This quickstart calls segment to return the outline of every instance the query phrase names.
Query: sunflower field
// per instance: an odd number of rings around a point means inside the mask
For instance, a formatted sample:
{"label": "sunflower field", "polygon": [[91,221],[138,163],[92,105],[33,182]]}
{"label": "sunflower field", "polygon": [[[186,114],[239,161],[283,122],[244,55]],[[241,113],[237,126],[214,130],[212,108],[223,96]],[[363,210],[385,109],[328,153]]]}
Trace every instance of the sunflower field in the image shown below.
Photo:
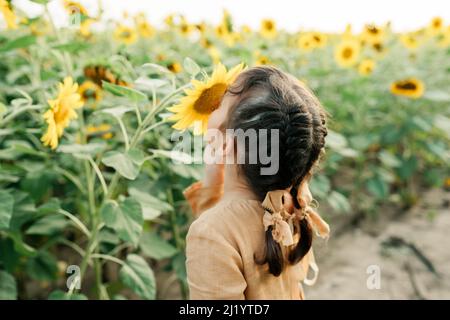
{"label": "sunflower field", "polygon": [[149,22],[144,13],[134,16],[126,14],[119,22],[102,18],[103,11],[89,12],[78,2],[64,1],[69,23],[67,27],[56,27],[47,8],[47,0],[33,0],[44,7],[42,16],[29,18],[8,0],[0,1],[0,299],[149,299],[188,298],[185,265],[185,236],[193,218],[182,194],[183,190],[202,176],[202,166],[190,155],[174,149],[173,133],[180,129],[187,130],[194,140],[203,138],[190,130],[189,121],[198,116],[198,110],[185,111],[183,123],[173,112],[186,90],[210,77],[217,68],[229,70],[242,63],[247,66],[274,65],[294,75],[315,92],[330,115],[326,155],[311,185],[312,192],[321,204],[325,219],[358,214],[376,217],[387,205],[402,210],[417,204],[424,189],[450,188],[449,146],[450,128],[450,28],[439,16],[416,30],[400,34],[392,31],[389,23],[382,25],[367,24],[362,31],[355,32],[350,25],[341,33],[325,33],[315,30],[283,31],[272,19],[263,20],[259,29],[234,25],[232,16],[225,10],[219,25],[188,20],[179,14],[170,15],[162,22]]}

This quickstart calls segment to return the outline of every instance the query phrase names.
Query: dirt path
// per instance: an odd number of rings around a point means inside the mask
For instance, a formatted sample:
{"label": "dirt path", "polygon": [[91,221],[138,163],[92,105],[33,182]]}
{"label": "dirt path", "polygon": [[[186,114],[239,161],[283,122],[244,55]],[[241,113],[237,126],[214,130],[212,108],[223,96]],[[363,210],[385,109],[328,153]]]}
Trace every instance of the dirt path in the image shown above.
{"label": "dirt path", "polygon": [[[363,231],[364,227],[354,228],[335,238],[331,238],[327,243],[320,243],[316,248],[316,255],[320,269],[320,276],[314,287],[305,287],[306,297],[310,299],[450,299],[450,193],[442,190],[434,190],[424,195],[422,205],[416,207],[396,220],[377,223],[378,235],[371,235],[371,232]],[[380,272],[380,289],[368,289],[367,280],[378,268]],[[368,266],[372,266],[371,274],[366,273]],[[390,239],[390,245],[382,244]],[[433,266],[436,270],[437,275],[433,273]]]}

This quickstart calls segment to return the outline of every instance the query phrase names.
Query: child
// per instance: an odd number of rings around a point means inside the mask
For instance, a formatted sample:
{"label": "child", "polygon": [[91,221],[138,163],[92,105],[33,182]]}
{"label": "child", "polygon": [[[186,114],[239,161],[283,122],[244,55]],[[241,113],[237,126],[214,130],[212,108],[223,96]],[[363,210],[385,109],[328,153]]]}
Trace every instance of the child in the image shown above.
{"label": "child", "polygon": [[[311,246],[314,230],[319,236],[328,237],[329,227],[310,206],[312,199],[308,184],[313,168],[323,151],[327,133],[325,113],[316,97],[296,79],[273,67],[255,67],[242,72],[224,95],[220,107],[211,114],[208,123],[208,129],[217,129],[224,133],[228,129],[261,132],[260,129],[267,129],[269,137],[263,140],[260,135],[256,144],[246,143],[234,136],[210,141],[210,145],[217,153],[222,151],[227,160],[240,158],[237,151],[241,146],[245,153],[245,164],[238,161],[227,161],[223,164],[206,165],[204,179],[191,185],[184,193],[196,216],[202,213],[191,225],[187,238],[187,275],[191,299],[304,299],[301,283],[314,284],[318,271]],[[262,174],[261,169],[267,167],[267,163],[260,160],[250,161],[255,145],[278,157],[278,170],[271,175]],[[311,280],[307,276],[309,267],[316,273]],[[277,138],[274,146],[272,137]]]}

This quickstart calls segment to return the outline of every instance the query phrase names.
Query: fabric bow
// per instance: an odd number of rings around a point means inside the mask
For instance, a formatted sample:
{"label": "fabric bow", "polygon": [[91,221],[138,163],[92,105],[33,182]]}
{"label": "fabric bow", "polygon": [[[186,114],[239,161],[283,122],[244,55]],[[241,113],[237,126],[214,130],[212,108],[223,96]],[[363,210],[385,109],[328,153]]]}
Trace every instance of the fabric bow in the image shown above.
{"label": "fabric bow", "polygon": [[306,182],[301,184],[297,194],[297,200],[300,205],[302,209],[296,211],[297,218],[301,220],[301,219],[305,218],[313,229],[314,229],[317,235],[323,238],[329,237],[330,227],[310,205],[313,199],[308,185]]}
{"label": "fabric bow", "polygon": [[294,245],[293,233],[293,229],[285,219],[291,219],[291,214],[287,211],[293,208],[292,198],[289,193],[283,190],[276,190],[268,192],[262,204],[265,210],[263,218],[263,223],[266,232],[271,225],[272,227],[272,236],[275,241],[286,246]]}
{"label": "fabric bow", "polygon": [[306,219],[317,235],[323,238],[328,238],[330,231],[329,226],[310,205],[313,199],[307,183],[302,183],[297,194],[297,200],[300,205],[300,209],[294,208],[293,200],[289,190],[276,190],[268,192],[262,204],[265,210],[263,218],[263,224],[266,231],[272,225],[272,236],[275,241],[285,246],[289,246],[294,244],[293,227],[293,219],[299,220]]}

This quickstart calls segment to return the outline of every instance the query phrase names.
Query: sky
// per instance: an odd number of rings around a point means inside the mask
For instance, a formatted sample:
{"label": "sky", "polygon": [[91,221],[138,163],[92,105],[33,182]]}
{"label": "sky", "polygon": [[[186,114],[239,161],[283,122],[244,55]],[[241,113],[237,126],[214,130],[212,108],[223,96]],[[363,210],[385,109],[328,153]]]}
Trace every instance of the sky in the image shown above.
{"label": "sky", "polygon": [[[277,23],[277,27],[292,31],[302,29],[327,31],[331,32],[344,30],[347,23],[351,23],[356,31],[366,23],[383,24],[390,20],[395,31],[408,31],[426,25],[433,16],[441,16],[447,24],[450,24],[450,0],[307,0],[166,0],[162,1],[150,0],[102,0],[106,18],[121,19],[125,9],[130,15],[143,11],[154,25],[160,24],[165,16],[171,13],[177,12],[186,16],[189,21],[196,22],[203,20],[213,23],[218,23],[222,15],[222,9],[225,8],[232,14],[234,21],[237,25],[247,24],[254,28],[258,27],[262,18],[273,18]],[[50,11],[57,25],[64,25],[67,19],[62,4],[62,0],[51,0],[49,7]],[[15,5],[32,16],[42,11],[42,7],[28,0],[12,0]],[[78,0],[91,12],[97,12],[97,0]]]}

